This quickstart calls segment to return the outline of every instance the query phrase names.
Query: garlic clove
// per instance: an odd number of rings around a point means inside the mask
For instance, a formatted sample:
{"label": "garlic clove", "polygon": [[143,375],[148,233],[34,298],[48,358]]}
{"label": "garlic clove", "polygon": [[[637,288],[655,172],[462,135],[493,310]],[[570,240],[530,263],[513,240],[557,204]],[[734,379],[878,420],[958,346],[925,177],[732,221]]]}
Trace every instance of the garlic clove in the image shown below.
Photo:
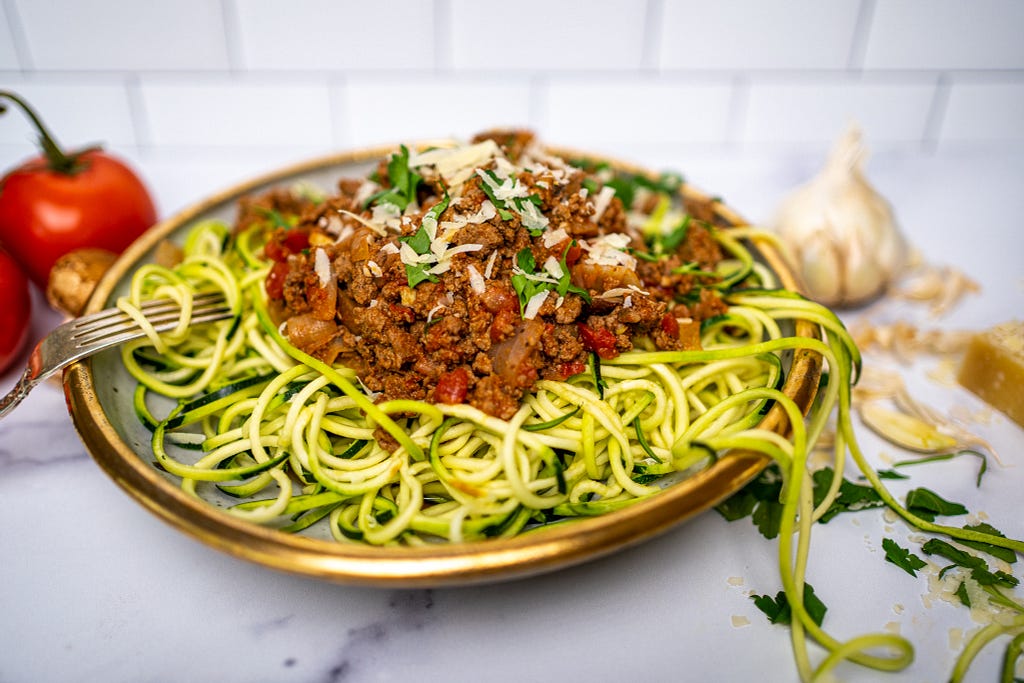
{"label": "garlic clove", "polygon": [[939,453],[952,451],[958,444],[957,439],[941,432],[933,425],[909,414],[888,409],[876,402],[865,402],[857,408],[862,420],[870,429],[891,442],[909,450],[926,453]]}

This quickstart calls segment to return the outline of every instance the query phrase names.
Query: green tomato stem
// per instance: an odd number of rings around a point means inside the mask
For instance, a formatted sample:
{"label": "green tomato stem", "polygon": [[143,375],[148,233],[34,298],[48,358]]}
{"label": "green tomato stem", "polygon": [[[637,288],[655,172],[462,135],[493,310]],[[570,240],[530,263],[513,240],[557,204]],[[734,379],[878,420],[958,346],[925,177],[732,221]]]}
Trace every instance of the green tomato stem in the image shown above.
{"label": "green tomato stem", "polygon": [[36,128],[38,135],[38,145],[46,158],[50,169],[61,174],[72,175],[82,171],[88,166],[79,159],[82,152],[69,154],[65,153],[53,135],[32,107],[21,97],[12,91],[0,90],[0,115],[7,111],[7,107],[1,100],[6,99],[14,103],[23,112]]}

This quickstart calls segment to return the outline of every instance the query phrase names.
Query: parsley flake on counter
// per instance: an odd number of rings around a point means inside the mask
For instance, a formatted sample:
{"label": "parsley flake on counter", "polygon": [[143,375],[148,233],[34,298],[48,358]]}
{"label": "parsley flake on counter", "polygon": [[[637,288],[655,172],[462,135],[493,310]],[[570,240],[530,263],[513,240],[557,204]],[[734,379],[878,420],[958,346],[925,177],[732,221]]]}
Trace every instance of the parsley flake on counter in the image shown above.
{"label": "parsley flake on counter", "polygon": [[885,560],[895,565],[902,569],[912,576],[917,577],[916,571],[926,566],[926,562],[912,553],[907,549],[903,548],[890,538],[884,538],[882,542],[882,546],[885,551]]}
{"label": "parsley flake on counter", "polygon": [[[750,596],[755,604],[768,618],[772,624],[790,624],[792,616],[790,603],[784,592],[780,591],[773,597],[766,595],[756,595]],[[803,600],[804,606],[814,623],[820,626],[827,611],[827,606],[816,595],[813,588],[810,584],[804,583]]]}

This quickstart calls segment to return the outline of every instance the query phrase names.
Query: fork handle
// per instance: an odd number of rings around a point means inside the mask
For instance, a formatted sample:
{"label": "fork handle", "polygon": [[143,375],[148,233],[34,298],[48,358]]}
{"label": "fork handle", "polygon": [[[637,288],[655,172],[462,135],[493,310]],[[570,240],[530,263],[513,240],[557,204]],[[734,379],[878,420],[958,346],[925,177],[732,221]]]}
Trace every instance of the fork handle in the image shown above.
{"label": "fork handle", "polygon": [[43,378],[29,365],[25,370],[14,387],[4,396],[0,400],[0,420],[13,410]]}

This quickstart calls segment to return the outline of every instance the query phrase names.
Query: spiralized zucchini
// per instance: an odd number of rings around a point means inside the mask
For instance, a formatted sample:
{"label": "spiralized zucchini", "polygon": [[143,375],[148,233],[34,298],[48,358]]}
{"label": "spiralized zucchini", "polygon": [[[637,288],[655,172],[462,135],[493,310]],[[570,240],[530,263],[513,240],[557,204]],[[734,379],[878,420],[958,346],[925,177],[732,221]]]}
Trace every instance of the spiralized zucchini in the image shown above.
{"label": "spiralized zucchini", "polygon": [[[141,421],[152,429],[155,461],[189,493],[202,497],[225,496],[237,499],[226,512],[286,532],[320,533],[343,543],[408,546],[514,536],[546,525],[613,511],[658,493],[665,486],[705,468],[733,448],[763,452],[779,463],[784,479],[779,555],[782,583],[792,611],[792,638],[800,678],[812,681],[845,659],[888,672],[905,668],[914,656],[910,642],[894,633],[869,634],[841,642],[824,631],[809,615],[803,600],[811,527],[837,497],[847,452],[891,508],[921,530],[1023,550],[1021,541],[939,525],[915,517],[892,497],[860,452],[850,422],[850,389],[861,360],[855,345],[834,313],[778,286],[739,240],[749,232],[730,231],[723,241],[743,279],[727,275],[729,314],[704,323],[701,351],[659,351],[642,347],[601,363],[563,382],[540,380],[512,419],[504,421],[471,407],[398,400],[376,403],[349,368],[329,366],[288,344],[267,312],[262,284],[270,266],[257,257],[253,234],[231,235],[224,224],[206,221],[191,229],[184,246],[184,260],[172,270],[153,265],[140,267],[118,306],[143,320],[137,308],[148,298],[170,297],[184,306],[180,328],[125,345],[121,352],[125,367],[139,383],[135,405]],[[807,416],[782,390],[786,354],[802,349],[821,354],[830,372]],[[839,408],[833,486],[815,509],[806,457],[835,408]],[[193,296],[220,290],[236,313],[235,319],[191,328],[185,323]],[[788,439],[759,425],[775,404],[785,411],[792,429]],[[821,329],[821,339],[788,335],[794,320],[810,321]],[[812,665],[807,636],[828,651],[818,665]]]}

